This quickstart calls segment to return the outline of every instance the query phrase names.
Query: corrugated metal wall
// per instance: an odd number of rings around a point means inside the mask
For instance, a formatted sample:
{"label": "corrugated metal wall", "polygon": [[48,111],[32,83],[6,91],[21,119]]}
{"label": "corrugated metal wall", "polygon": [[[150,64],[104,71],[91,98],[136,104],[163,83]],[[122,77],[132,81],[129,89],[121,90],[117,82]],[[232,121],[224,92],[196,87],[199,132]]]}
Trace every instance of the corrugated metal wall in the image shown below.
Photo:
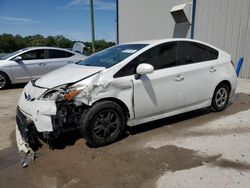
{"label": "corrugated metal wall", "polygon": [[[243,68],[241,72],[241,77],[250,78],[250,9],[250,0],[197,0],[196,12],[195,31],[194,36],[195,38],[212,44],[232,54],[232,59],[236,62],[240,57],[244,57],[244,61]],[[176,5],[192,1],[190,0],[119,0],[118,5],[119,15],[118,13],[119,31],[119,41],[120,43],[132,41],[153,39],[168,38],[173,37],[175,25],[174,21],[170,13],[171,8]]]}
{"label": "corrugated metal wall", "polygon": [[250,78],[250,64],[249,60],[250,56],[250,21],[249,17],[250,11],[250,1],[248,0],[197,0],[196,18],[195,25],[195,39],[201,40],[207,42],[216,46],[228,52],[232,55],[232,59],[236,62],[240,57],[244,57],[244,61],[243,68],[241,72],[241,77]]}
{"label": "corrugated metal wall", "polygon": [[173,6],[190,1],[191,0],[118,0],[118,11],[119,33],[119,43],[149,39],[157,39],[173,37],[174,27],[175,22],[171,16],[170,11]]}

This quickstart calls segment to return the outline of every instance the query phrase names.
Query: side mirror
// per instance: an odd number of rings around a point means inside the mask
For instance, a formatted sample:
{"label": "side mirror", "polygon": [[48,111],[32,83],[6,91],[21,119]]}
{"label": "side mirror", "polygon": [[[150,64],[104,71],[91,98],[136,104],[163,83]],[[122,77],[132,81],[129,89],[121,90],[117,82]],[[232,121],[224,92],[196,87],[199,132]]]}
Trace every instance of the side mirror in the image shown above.
{"label": "side mirror", "polygon": [[141,75],[145,74],[149,74],[154,72],[154,67],[152,65],[144,63],[140,64],[139,64],[136,69],[136,73]]}
{"label": "side mirror", "polygon": [[21,56],[17,56],[12,60],[17,61],[23,60],[22,59],[22,57]]}

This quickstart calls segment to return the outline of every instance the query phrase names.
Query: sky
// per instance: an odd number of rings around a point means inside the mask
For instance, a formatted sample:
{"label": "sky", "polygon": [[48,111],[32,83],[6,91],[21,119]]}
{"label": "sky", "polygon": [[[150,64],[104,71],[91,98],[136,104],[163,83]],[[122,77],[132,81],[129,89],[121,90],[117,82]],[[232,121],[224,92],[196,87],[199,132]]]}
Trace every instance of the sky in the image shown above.
{"label": "sky", "polygon": [[[51,35],[53,36],[58,35],[62,35],[72,40],[91,41],[90,13],[89,4],[89,0],[0,0],[0,34],[4,33],[17,34],[24,36],[39,34],[46,36]],[[116,41],[116,25],[115,21],[116,17],[116,7],[115,0],[94,0],[95,26],[96,39],[104,39],[108,41]]]}

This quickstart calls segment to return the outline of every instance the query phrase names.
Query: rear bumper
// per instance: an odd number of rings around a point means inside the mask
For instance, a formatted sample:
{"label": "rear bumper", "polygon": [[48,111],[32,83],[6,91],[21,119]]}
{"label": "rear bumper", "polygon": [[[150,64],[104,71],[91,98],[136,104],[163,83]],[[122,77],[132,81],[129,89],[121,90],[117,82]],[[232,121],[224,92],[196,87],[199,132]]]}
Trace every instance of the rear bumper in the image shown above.
{"label": "rear bumper", "polygon": [[234,97],[236,90],[237,89],[233,88],[230,93],[229,99],[230,97],[230,99]]}

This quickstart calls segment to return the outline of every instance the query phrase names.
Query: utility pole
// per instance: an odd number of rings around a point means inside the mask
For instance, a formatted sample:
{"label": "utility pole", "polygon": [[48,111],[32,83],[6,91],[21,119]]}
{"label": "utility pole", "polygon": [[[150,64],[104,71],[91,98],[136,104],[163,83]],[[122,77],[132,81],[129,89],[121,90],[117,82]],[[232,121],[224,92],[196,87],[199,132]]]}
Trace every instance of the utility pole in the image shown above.
{"label": "utility pole", "polygon": [[90,0],[90,11],[91,21],[91,25],[92,39],[92,53],[95,53],[95,36],[94,21],[94,15],[93,4],[93,0]]}

